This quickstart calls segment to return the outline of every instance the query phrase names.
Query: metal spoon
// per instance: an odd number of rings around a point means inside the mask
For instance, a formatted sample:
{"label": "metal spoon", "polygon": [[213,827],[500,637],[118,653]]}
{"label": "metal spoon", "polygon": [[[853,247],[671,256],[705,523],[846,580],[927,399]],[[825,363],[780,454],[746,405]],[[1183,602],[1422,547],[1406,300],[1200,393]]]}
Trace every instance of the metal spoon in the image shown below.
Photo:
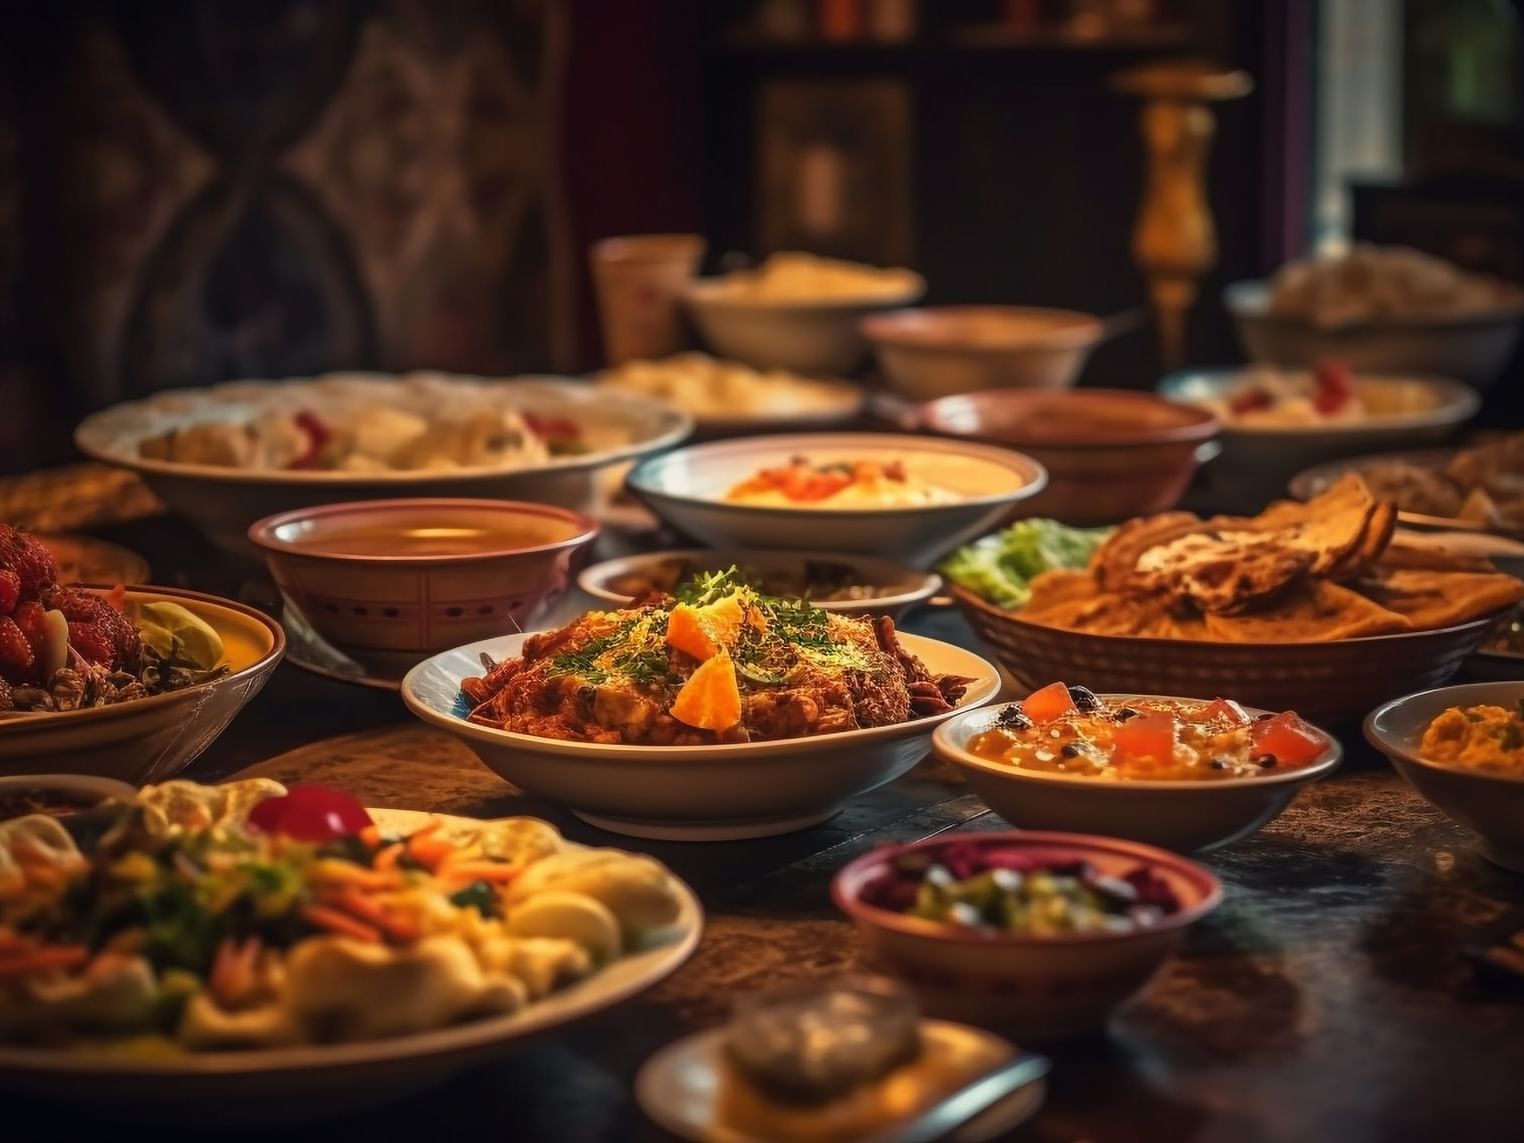
{"label": "metal spoon", "polygon": [[1023,1053],[943,1099],[909,1122],[898,1124],[864,1139],[861,1143],[933,1143],[944,1138],[969,1121],[1021,1088],[1045,1076],[1051,1068],[1047,1057],[1030,1053]]}

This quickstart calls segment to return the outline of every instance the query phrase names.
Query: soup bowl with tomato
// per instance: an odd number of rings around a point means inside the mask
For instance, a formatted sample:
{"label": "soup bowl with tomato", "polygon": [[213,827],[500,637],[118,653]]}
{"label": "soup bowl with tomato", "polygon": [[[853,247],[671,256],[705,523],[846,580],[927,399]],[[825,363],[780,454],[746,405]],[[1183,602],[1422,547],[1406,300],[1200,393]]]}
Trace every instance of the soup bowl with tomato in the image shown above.
{"label": "soup bowl with tomato", "polygon": [[1301,787],[1333,771],[1343,754],[1336,739],[1290,712],[1278,713],[1244,707],[1232,701],[1126,694],[1096,695],[1085,688],[1054,682],[1020,701],[962,714],[944,724],[933,737],[936,754],[961,769],[972,786],[995,812],[1016,827],[1090,833],[1130,839],[1182,852],[1214,848],[1248,836],[1281,814]]}

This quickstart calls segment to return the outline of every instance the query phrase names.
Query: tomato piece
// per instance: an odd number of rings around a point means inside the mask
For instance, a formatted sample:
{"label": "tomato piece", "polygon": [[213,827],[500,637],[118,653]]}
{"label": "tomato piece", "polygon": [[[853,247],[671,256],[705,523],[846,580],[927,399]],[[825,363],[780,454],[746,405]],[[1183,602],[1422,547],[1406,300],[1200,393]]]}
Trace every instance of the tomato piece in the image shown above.
{"label": "tomato piece", "polygon": [[1020,703],[1021,710],[1036,723],[1045,723],[1060,717],[1076,709],[1067,686],[1062,682],[1054,682],[1034,692]]}
{"label": "tomato piece", "polygon": [[1114,752],[1118,758],[1134,759],[1151,758],[1157,761],[1166,761],[1172,758],[1176,739],[1176,716],[1168,711],[1157,711],[1139,715],[1118,726],[1113,735]]}
{"label": "tomato piece", "polygon": [[1273,756],[1277,763],[1295,767],[1307,765],[1319,757],[1327,747],[1325,741],[1294,712],[1286,712],[1254,723],[1251,733],[1251,739],[1256,757]]}
{"label": "tomato piece", "polygon": [[1250,413],[1266,410],[1274,406],[1274,398],[1266,391],[1259,389],[1253,389],[1240,393],[1233,397],[1229,403],[1229,409],[1232,414],[1241,416]]}
{"label": "tomato piece", "polygon": [[1325,360],[1318,363],[1315,370],[1316,393],[1314,397],[1314,407],[1325,415],[1336,412],[1354,399],[1356,394],[1352,373],[1348,366],[1338,361]]}
{"label": "tomato piece", "polygon": [[250,828],[267,834],[284,836],[300,841],[319,843],[358,834],[373,822],[362,803],[346,793],[317,785],[296,785],[288,788],[286,795],[267,799],[253,807],[247,819]]}
{"label": "tomato piece", "polygon": [[1220,718],[1235,726],[1247,725],[1252,721],[1241,705],[1234,701],[1218,697],[1200,712],[1199,721],[1207,724]]}

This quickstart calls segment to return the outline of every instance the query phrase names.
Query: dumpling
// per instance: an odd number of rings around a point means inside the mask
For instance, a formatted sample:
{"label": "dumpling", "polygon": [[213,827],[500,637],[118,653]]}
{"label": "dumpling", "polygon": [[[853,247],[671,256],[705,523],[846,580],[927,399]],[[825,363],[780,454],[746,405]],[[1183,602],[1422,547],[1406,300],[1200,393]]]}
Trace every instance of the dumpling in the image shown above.
{"label": "dumpling", "polygon": [[680,905],[671,879],[663,865],[650,858],[610,849],[581,849],[564,852],[534,863],[512,883],[505,898],[510,915],[515,904],[551,890],[583,894],[605,904],[618,919],[629,944],[646,931],[676,922]]}
{"label": "dumpling", "polygon": [[252,808],[267,799],[286,795],[286,787],[272,779],[254,778],[212,786],[186,780],[175,780],[145,787],[138,794],[137,803],[149,811],[148,824],[151,833],[162,834],[177,830],[196,831],[216,826],[243,826]]}

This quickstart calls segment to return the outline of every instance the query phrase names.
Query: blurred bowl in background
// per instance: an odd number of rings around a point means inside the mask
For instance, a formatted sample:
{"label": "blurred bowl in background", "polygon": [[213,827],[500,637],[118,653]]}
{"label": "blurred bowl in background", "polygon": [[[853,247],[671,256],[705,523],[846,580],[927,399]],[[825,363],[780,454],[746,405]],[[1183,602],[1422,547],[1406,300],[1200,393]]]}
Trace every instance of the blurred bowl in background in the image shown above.
{"label": "blurred bowl in background", "polygon": [[[1304,469],[1342,457],[1442,444],[1476,413],[1481,401],[1475,390],[1456,381],[1436,377],[1357,375],[1353,379],[1356,391],[1371,413],[1367,417],[1307,424],[1238,423],[1228,416],[1221,417],[1221,457],[1206,471],[1209,484],[1255,511],[1268,501],[1284,496],[1291,478]],[[1157,388],[1161,395],[1174,401],[1217,406],[1252,376],[1252,369],[1183,370],[1165,377]]]}
{"label": "blurred bowl in background", "polygon": [[949,306],[902,310],[863,318],[861,326],[892,389],[910,399],[923,400],[993,388],[1065,388],[1073,384],[1095,346],[1105,338],[1105,325],[1094,315],[1071,310],[1010,306]]}
{"label": "blurred bowl in background", "polygon": [[915,303],[925,292],[925,279],[910,270],[885,271],[900,278],[897,289],[880,288],[869,297],[838,296],[815,298],[756,297],[735,290],[725,278],[699,279],[689,285],[684,298],[702,341],[717,355],[763,369],[782,369],[816,375],[844,375],[855,371],[867,355],[867,343],[859,327],[866,315]]}
{"label": "blurred bowl in background", "polygon": [[608,560],[584,569],[578,577],[578,587],[607,607],[622,608],[651,591],[671,592],[688,575],[738,568],[753,586],[765,594],[791,598],[803,594],[819,609],[845,615],[898,615],[933,596],[944,584],[940,576],[886,560],[827,552],[687,549],[637,554]]}
{"label": "blurred bowl in background", "polygon": [[1150,394],[1117,390],[1052,391],[1025,389],[994,389],[938,399],[916,409],[912,423],[920,431],[1012,447],[1040,462],[1048,472],[1048,486],[1019,505],[1016,515],[1047,517],[1078,526],[1113,524],[1135,516],[1154,514],[1173,507],[1186,490],[1201,460],[1211,455],[1211,442],[1218,432],[1218,420],[1207,411]]}
{"label": "blurred bowl in background", "polygon": [[1224,303],[1233,316],[1244,351],[1254,362],[1286,368],[1311,369],[1321,360],[1337,359],[1357,373],[1454,377],[1482,390],[1494,382],[1517,345],[1524,320],[1524,303],[1502,306],[1496,313],[1404,318],[1325,327],[1268,312],[1269,286],[1264,280],[1232,282],[1224,291]]}
{"label": "blurred bowl in background", "polygon": [[530,628],[542,611],[569,587],[599,529],[594,521],[565,509],[523,502],[460,499],[399,499],[332,505],[280,513],[250,526],[248,540],[261,550],[284,599],[320,637],[357,663],[398,677],[430,654],[463,643]]}

